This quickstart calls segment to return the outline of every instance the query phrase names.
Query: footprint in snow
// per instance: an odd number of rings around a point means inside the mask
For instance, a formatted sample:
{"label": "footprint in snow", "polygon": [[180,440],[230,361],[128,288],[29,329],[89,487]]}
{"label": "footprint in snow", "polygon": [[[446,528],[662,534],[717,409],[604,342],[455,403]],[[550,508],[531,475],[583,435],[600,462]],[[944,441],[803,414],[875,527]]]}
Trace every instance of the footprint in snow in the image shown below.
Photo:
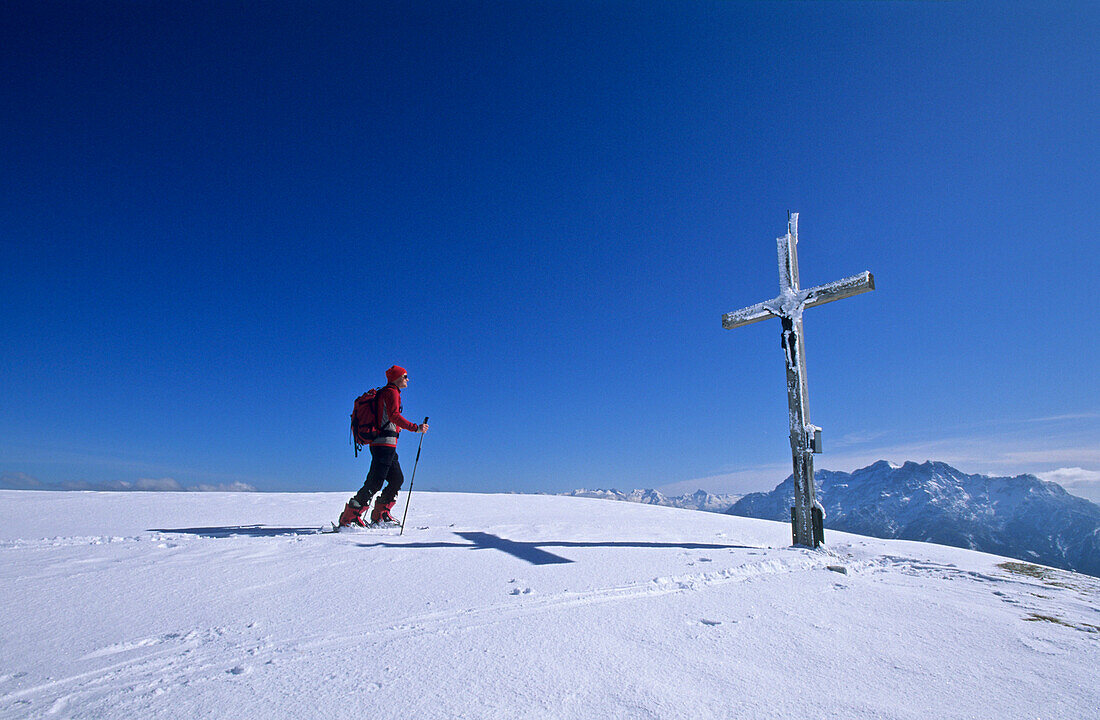
{"label": "footprint in snow", "polygon": [[721,625],[722,621],[706,619],[705,618],[698,621],[703,625],[708,626],[712,626],[710,627]]}
{"label": "footprint in snow", "polygon": [[533,593],[531,588],[520,588],[516,587],[511,590],[510,595],[516,596],[520,595],[529,594]]}

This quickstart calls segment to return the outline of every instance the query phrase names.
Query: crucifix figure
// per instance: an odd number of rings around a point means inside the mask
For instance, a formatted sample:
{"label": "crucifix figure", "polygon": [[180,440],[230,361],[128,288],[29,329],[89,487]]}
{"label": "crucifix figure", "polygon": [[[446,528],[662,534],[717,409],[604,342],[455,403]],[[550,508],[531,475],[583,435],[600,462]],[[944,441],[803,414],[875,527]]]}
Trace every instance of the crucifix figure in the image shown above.
{"label": "crucifix figure", "polygon": [[804,309],[875,290],[873,274],[867,272],[806,290],[800,288],[797,255],[798,213],[789,215],[787,235],[777,239],[780,286],[780,293],[776,298],[723,315],[723,327],[729,330],[776,316],[782,321],[782,345],[785,357],[789,408],[790,442],[793,456],[794,506],[791,510],[794,544],[816,548],[824,542],[823,511],[816,498],[812,453],[821,453],[821,429],[810,424],[809,419],[804,337],[802,315]]}

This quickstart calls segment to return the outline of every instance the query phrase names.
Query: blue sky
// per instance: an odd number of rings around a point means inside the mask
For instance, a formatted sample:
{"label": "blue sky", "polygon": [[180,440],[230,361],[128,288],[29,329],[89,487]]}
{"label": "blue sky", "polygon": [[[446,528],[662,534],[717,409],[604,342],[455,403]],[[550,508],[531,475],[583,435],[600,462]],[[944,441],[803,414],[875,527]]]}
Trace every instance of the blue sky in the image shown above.
{"label": "blue sky", "polygon": [[[800,213],[802,283],[809,287],[870,269],[877,291],[806,312],[810,412],[826,439],[817,467],[846,471],[876,460],[944,460],[967,472],[1050,473],[1088,493],[1100,486],[1097,282],[1100,8],[1094,3],[626,3],[622,2],[330,3],[6,3],[0,28],[0,344],[0,474],[47,482],[175,482],[184,486],[244,483],[265,490],[355,490],[368,464],[346,444],[351,402],[395,363],[408,367],[407,417],[431,415],[416,486],[473,491],[560,491],[580,487],[654,487],[741,492],[772,487],[791,471],[778,320],[723,331],[720,315],[777,294],[775,238],[785,232],[788,209]],[[398,450],[410,467],[417,438],[405,436]]]}

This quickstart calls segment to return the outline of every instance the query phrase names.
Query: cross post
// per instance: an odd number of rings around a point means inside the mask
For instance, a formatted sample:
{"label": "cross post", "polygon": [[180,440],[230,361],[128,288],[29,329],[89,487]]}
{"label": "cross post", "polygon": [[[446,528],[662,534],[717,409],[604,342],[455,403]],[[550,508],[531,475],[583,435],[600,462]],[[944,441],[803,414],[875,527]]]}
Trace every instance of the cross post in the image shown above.
{"label": "cross post", "polygon": [[807,290],[800,288],[797,254],[798,232],[798,213],[789,215],[788,234],[777,239],[780,293],[776,298],[723,315],[723,327],[729,330],[773,317],[780,318],[782,325],[782,347],[785,355],[790,435],[793,463],[794,505],[791,509],[794,544],[816,548],[824,542],[823,511],[817,500],[814,482],[813,454],[821,452],[821,429],[810,424],[809,418],[804,336],[802,316],[804,309],[875,290],[873,274],[866,272]]}

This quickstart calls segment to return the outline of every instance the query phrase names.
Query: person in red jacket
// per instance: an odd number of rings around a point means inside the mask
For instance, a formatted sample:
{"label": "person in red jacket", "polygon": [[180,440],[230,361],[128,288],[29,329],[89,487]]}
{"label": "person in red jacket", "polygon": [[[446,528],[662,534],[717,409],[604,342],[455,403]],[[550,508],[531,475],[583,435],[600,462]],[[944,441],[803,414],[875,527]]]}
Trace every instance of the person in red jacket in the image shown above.
{"label": "person in red jacket", "polygon": [[390,512],[396,501],[396,496],[403,482],[403,477],[396,451],[397,440],[402,429],[420,433],[428,431],[428,424],[418,424],[407,421],[401,414],[401,390],[408,386],[408,374],[404,368],[394,365],[385,372],[388,384],[377,393],[377,411],[379,434],[370,442],[371,465],[362,488],[349,500],[339,518],[339,526],[357,525],[365,526],[362,516],[373,496],[381,490],[370,516],[371,523],[395,521]]}

